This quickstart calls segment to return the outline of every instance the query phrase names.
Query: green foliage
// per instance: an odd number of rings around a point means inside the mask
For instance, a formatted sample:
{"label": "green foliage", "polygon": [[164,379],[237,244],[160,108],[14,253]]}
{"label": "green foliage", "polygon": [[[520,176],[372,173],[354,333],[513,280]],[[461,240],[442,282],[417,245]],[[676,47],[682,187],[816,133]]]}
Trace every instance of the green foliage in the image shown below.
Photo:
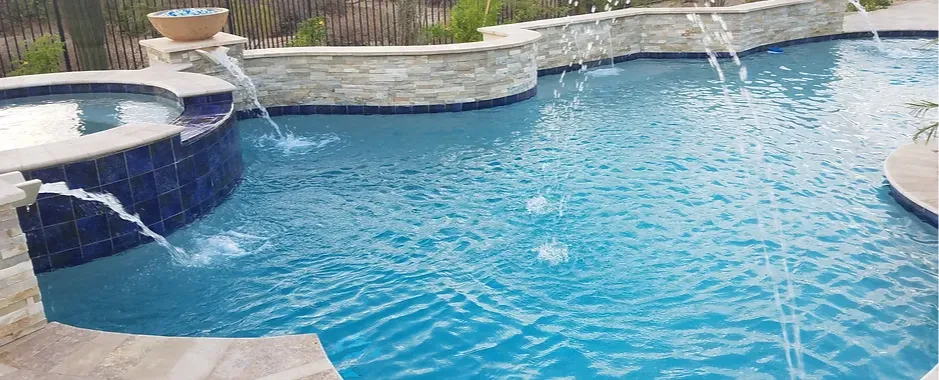
{"label": "green foliage", "polygon": [[56,36],[48,35],[36,39],[26,50],[24,59],[18,62],[15,69],[8,76],[16,76],[60,72],[60,58],[64,51],[64,44],[54,37]]}
{"label": "green foliage", "polygon": [[555,17],[559,17],[567,14],[570,8],[566,6],[550,6],[542,3],[538,0],[506,0],[505,4],[511,9],[511,18],[510,22],[514,23],[538,20]]}
{"label": "green foliage", "polygon": [[476,30],[481,27],[496,25],[502,5],[502,0],[490,0],[488,12],[486,12],[487,0],[459,0],[452,9],[449,24],[445,26],[434,25],[424,28],[423,32],[424,38],[443,38],[448,37],[459,43],[482,41],[482,34]]}
{"label": "green foliage", "polygon": [[27,22],[30,20],[43,20],[47,18],[46,9],[51,15],[54,10],[51,0],[32,0],[10,1],[8,0],[9,4],[0,17],[11,22]]}
{"label": "green foliage", "polygon": [[147,17],[148,14],[159,10],[155,5],[151,5],[145,0],[133,0],[127,3],[120,3],[120,7],[117,8],[117,20],[122,23],[121,27],[125,35],[137,37],[148,35],[152,35],[154,31]]}
{"label": "green foliage", "polygon": [[[909,103],[906,105],[911,109],[911,113],[918,117],[923,118],[933,110],[937,109],[939,105],[933,101],[923,100]],[[921,137],[925,137],[926,144],[936,137],[937,129],[939,126],[939,122],[934,121],[917,130],[913,137],[913,141],[918,141]],[[935,115],[931,118],[935,121]]]}
{"label": "green foliage", "polygon": [[291,47],[316,46],[322,45],[325,40],[327,31],[324,17],[315,17],[304,21],[299,24],[298,29],[292,40],[288,45]]}
{"label": "green foliage", "polygon": [[259,0],[255,2],[248,0],[231,0],[231,6],[230,11],[234,17],[252,20],[247,27],[243,25],[235,31],[235,34],[251,38],[266,37],[271,37],[281,29],[277,26],[274,14],[269,6],[269,0]]}
{"label": "green foliage", "polygon": [[[859,0],[859,3],[863,6],[866,11],[871,11],[886,8],[892,5],[892,0]],[[850,12],[856,12],[857,10],[854,5],[847,3],[846,10]]]}

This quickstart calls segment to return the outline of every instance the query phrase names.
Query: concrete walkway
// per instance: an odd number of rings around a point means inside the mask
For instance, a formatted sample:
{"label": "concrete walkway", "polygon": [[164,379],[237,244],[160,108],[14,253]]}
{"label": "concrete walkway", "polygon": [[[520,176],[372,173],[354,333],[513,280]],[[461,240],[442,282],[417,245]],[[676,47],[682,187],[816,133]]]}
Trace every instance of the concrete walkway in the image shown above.
{"label": "concrete walkway", "polygon": [[[901,30],[939,30],[939,0],[913,0],[911,1],[897,2],[888,8],[869,12],[870,21],[878,31]],[[850,12],[844,18],[844,32],[870,31],[870,25],[859,12]]]}
{"label": "concrete walkway", "polygon": [[112,333],[83,329],[55,323],[51,323],[38,331],[0,348],[0,379],[86,380],[121,379],[135,380],[154,379],[204,379],[325,380],[342,379],[329,361],[317,336],[312,334],[262,338],[201,338],[167,337]]}

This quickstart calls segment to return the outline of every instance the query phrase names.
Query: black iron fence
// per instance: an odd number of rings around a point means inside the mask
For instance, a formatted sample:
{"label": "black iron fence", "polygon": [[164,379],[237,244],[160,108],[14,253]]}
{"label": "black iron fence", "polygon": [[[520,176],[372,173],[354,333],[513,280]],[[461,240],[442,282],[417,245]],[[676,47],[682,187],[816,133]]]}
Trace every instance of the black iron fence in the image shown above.
{"label": "black iron fence", "polygon": [[[158,36],[146,17],[148,13],[160,10],[189,7],[223,7],[231,10],[225,31],[249,38],[249,49],[291,46],[306,21],[307,34],[312,31],[317,44],[336,46],[399,45],[446,43],[454,41],[448,34],[428,33],[435,25],[446,26],[457,0],[0,0],[0,76],[16,75],[12,71],[25,65],[38,65],[28,59],[42,60],[45,53],[37,40],[62,46],[56,48],[60,70],[68,71],[96,69],[135,69],[145,67],[147,58],[137,41]],[[599,11],[613,3],[625,8],[626,1],[588,0],[573,1],[562,0],[491,0],[502,6],[498,22],[511,22]]]}

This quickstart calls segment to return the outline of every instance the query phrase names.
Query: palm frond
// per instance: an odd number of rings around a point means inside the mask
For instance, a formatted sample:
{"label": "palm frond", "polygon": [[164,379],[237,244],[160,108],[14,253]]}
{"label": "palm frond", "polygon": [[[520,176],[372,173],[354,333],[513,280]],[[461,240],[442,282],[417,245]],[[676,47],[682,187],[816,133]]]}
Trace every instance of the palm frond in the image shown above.
{"label": "palm frond", "polygon": [[[926,100],[921,100],[913,102],[907,103],[907,107],[911,109],[912,114],[917,117],[925,117],[929,111],[936,109],[939,105],[935,102]],[[939,122],[933,122],[921,128],[919,128],[913,136],[913,141],[919,141],[920,137],[924,137],[927,144],[929,141],[936,137],[937,129],[939,126]]]}

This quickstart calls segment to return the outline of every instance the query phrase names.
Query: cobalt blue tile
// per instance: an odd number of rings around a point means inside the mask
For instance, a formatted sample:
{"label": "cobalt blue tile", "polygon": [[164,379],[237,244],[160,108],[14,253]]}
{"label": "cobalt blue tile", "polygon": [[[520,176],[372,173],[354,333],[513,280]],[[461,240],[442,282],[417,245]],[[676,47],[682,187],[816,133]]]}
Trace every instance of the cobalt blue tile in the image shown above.
{"label": "cobalt blue tile", "polygon": [[102,214],[82,219],[77,219],[76,224],[80,241],[83,245],[105,240],[110,238],[110,234],[106,215]]}
{"label": "cobalt blue tile", "polygon": [[66,196],[56,196],[37,200],[37,203],[43,226],[47,226],[64,222],[70,221],[75,219],[71,198]]}
{"label": "cobalt blue tile", "polygon": [[[72,202],[76,219],[79,219],[95,215],[107,213],[108,207],[99,202],[85,201],[77,199],[73,199]],[[105,192],[100,188],[85,189],[90,192],[97,193]]]}
{"label": "cobalt blue tile", "polygon": [[197,178],[194,182],[196,185],[195,192],[196,196],[195,199],[197,203],[203,202],[211,197],[213,193],[213,190],[211,184],[210,177],[207,175]]}
{"label": "cobalt blue tile", "polygon": [[179,185],[184,185],[189,183],[196,177],[194,173],[194,168],[193,159],[194,158],[190,157],[180,161],[176,164],[177,176]]}
{"label": "cobalt blue tile", "polygon": [[[167,233],[166,232],[162,221],[146,225],[150,230],[159,235],[163,235]],[[146,242],[152,241],[152,239],[146,236],[141,236],[142,241],[148,241]]]}
{"label": "cobalt blue tile", "polygon": [[505,98],[505,103],[506,105],[515,103],[519,101],[519,94],[514,94],[506,97]]}
{"label": "cobalt blue tile", "polygon": [[111,194],[117,198],[128,212],[133,212],[133,193],[130,182],[129,180],[123,180],[102,186],[101,190]]}
{"label": "cobalt blue tile", "polygon": [[52,85],[54,86],[50,86],[50,93],[53,94],[68,94],[72,93],[70,85]]}
{"label": "cobalt blue tile", "polygon": [[493,100],[492,98],[491,103],[493,107],[502,106],[506,104],[506,97],[502,97],[494,99]]}
{"label": "cobalt blue tile", "polygon": [[410,107],[413,114],[418,114],[429,113],[429,105],[415,105]]}
{"label": "cobalt blue tile", "polygon": [[193,160],[194,172],[195,176],[202,176],[206,174],[210,170],[209,163],[209,150],[203,150],[197,153],[193,156]]}
{"label": "cobalt blue tile", "polygon": [[394,113],[394,107],[392,106],[379,106],[379,114],[386,115],[390,115]]}
{"label": "cobalt blue tile", "polygon": [[454,103],[452,104],[446,104],[446,111],[449,112],[458,112],[462,111],[462,103]]}
{"label": "cobalt blue tile", "polygon": [[180,228],[185,225],[185,216],[183,213],[179,213],[163,220],[164,229],[166,234],[170,234],[176,231]]}
{"label": "cobalt blue tile", "polygon": [[26,88],[18,88],[16,89],[12,89],[7,91],[8,97],[10,99],[21,98],[29,96],[28,91]]}
{"label": "cobalt blue tile", "polygon": [[154,171],[154,177],[157,193],[161,194],[179,187],[175,165],[169,165]]}
{"label": "cobalt blue tile", "polygon": [[146,92],[143,86],[135,84],[125,84],[124,87],[125,92],[129,93],[138,94],[145,94]]}
{"label": "cobalt blue tile", "polygon": [[93,84],[90,84],[89,91],[86,92],[101,93],[105,93],[110,92],[110,88],[108,84],[104,83],[97,83]]}
{"label": "cobalt blue tile", "polygon": [[331,105],[330,107],[329,105],[329,110],[330,114],[348,114],[348,111],[346,106],[342,105]]}
{"label": "cobalt blue tile", "polygon": [[432,113],[436,113],[445,112],[446,110],[446,105],[444,104],[434,104],[429,106],[429,112]]}
{"label": "cobalt blue tile", "polygon": [[184,211],[185,220],[188,225],[198,220],[202,215],[201,209],[198,204]]}
{"label": "cobalt blue tile", "polygon": [[127,172],[130,177],[136,176],[153,171],[154,167],[150,153],[150,146],[142,146],[125,152],[125,154],[127,165]]}
{"label": "cobalt blue tile", "polygon": [[289,106],[285,106],[284,109],[284,115],[299,115],[300,113],[301,106],[299,105],[293,105]]}
{"label": "cobalt blue tile", "polygon": [[114,252],[121,252],[126,250],[137,246],[140,244],[139,233],[135,232],[131,232],[126,234],[114,237],[111,241],[112,247]]}
{"label": "cobalt blue tile", "polygon": [[98,172],[100,184],[108,184],[126,179],[128,176],[127,168],[125,158],[123,152],[110,155],[95,160]]}
{"label": "cobalt blue tile", "polygon": [[192,207],[198,205],[196,190],[197,186],[196,182],[191,182],[191,183],[183,185],[180,189],[181,204],[184,210],[187,210]]}
{"label": "cobalt blue tile", "polygon": [[200,204],[200,208],[203,215],[207,215],[214,208],[216,204],[216,199],[213,195],[208,198]]}
{"label": "cobalt blue tile", "polygon": [[284,115],[283,114],[283,108],[278,106],[274,106],[276,107],[271,107],[267,108],[269,116],[275,117]]}
{"label": "cobalt blue tile", "polygon": [[85,262],[82,257],[80,248],[75,248],[70,250],[49,255],[50,267],[54,269],[59,269],[79,265]]}
{"label": "cobalt blue tile", "polygon": [[233,102],[233,95],[230,91],[225,93],[221,93],[215,94],[210,95],[210,102],[214,103],[223,102]]}
{"label": "cobalt blue tile", "polygon": [[393,110],[394,114],[411,114],[413,109],[409,106],[394,106]]}
{"label": "cobalt blue tile", "polygon": [[123,84],[118,84],[114,83],[116,84],[108,84],[108,92],[115,93],[125,93],[126,91],[126,86]]}
{"label": "cobalt blue tile", "polygon": [[135,203],[134,207],[141,221],[145,224],[155,223],[161,220],[159,203],[157,197],[152,199],[146,200],[141,202]]}
{"label": "cobalt blue tile", "polygon": [[466,102],[461,104],[461,111],[470,111],[478,109],[478,102]]}
{"label": "cobalt blue tile", "polygon": [[37,257],[31,259],[33,267],[35,273],[43,273],[53,270],[51,263],[48,256],[43,256],[41,257]]}
{"label": "cobalt blue tile", "polygon": [[109,240],[105,240],[93,244],[85,245],[81,247],[82,254],[84,261],[88,262],[99,258],[111,256],[114,252],[112,246],[112,242]]}
{"label": "cobalt blue tile", "polygon": [[492,108],[493,104],[492,100],[482,100],[477,102],[477,109],[483,109]]}
{"label": "cobalt blue tile", "polygon": [[349,105],[348,107],[347,105],[347,110],[348,114],[353,115],[360,115],[364,113],[364,107],[360,105]]}
{"label": "cobalt blue tile", "polygon": [[179,190],[174,190],[161,195],[158,197],[159,203],[160,215],[161,219],[165,219],[182,212],[183,211],[180,194]]}
{"label": "cobalt blue tile", "polygon": [[316,106],[314,105],[303,105],[300,107],[299,114],[302,115],[311,115],[316,113]]}
{"label": "cobalt blue tile", "polygon": [[89,93],[93,92],[92,89],[92,85],[90,84],[73,84],[72,83],[71,88],[72,93]]}
{"label": "cobalt blue tile", "polygon": [[92,160],[67,164],[64,168],[66,176],[66,181],[70,188],[80,188],[85,189],[98,186],[100,182],[95,162]]}
{"label": "cobalt blue tile", "polygon": [[46,242],[47,248],[50,253],[55,253],[78,247],[80,245],[76,225],[74,221],[67,222],[43,227],[43,234]]}
{"label": "cobalt blue tile", "polygon": [[36,179],[40,179],[44,183],[65,182],[66,178],[64,168],[61,164],[56,166],[34,170],[30,171],[31,178]]}
{"label": "cobalt blue tile", "polygon": [[0,90],[0,100],[4,100],[9,99],[9,95],[8,90]]}
{"label": "cobalt blue tile", "polygon": [[28,88],[28,92],[29,96],[42,96],[49,95],[51,92],[49,87],[47,86],[35,86],[37,87],[32,87]]}
{"label": "cobalt blue tile", "polygon": [[133,198],[135,204],[147,200],[154,199],[158,195],[153,172],[148,173],[131,178],[130,182]]}
{"label": "cobalt blue tile", "polygon": [[48,254],[48,251],[45,240],[44,235],[41,229],[36,230],[24,232],[27,239],[27,243],[29,251],[29,255],[32,257],[36,257],[41,256]]}
{"label": "cobalt blue tile", "polygon": [[317,105],[316,104],[315,109],[316,114],[329,114],[330,109],[330,105]]}
{"label": "cobalt blue tile", "polygon": [[30,231],[42,227],[41,219],[39,213],[38,207],[34,205],[28,207],[20,207],[16,209],[20,225],[23,231]]}
{"label": "cobalt blue tile", "polygon": [[380,107],[378,106],[364,106],[363,109],[363,114],[366,115],[372,115],[379,114],[380,112]]}
{"label": "cobalt blue tile", "polygon": [[173,145],[171,139],[166,139],[150,144],[150,153],[154,169],[155,168],[160,168],[174,163],[175,159],[173,151]]}

